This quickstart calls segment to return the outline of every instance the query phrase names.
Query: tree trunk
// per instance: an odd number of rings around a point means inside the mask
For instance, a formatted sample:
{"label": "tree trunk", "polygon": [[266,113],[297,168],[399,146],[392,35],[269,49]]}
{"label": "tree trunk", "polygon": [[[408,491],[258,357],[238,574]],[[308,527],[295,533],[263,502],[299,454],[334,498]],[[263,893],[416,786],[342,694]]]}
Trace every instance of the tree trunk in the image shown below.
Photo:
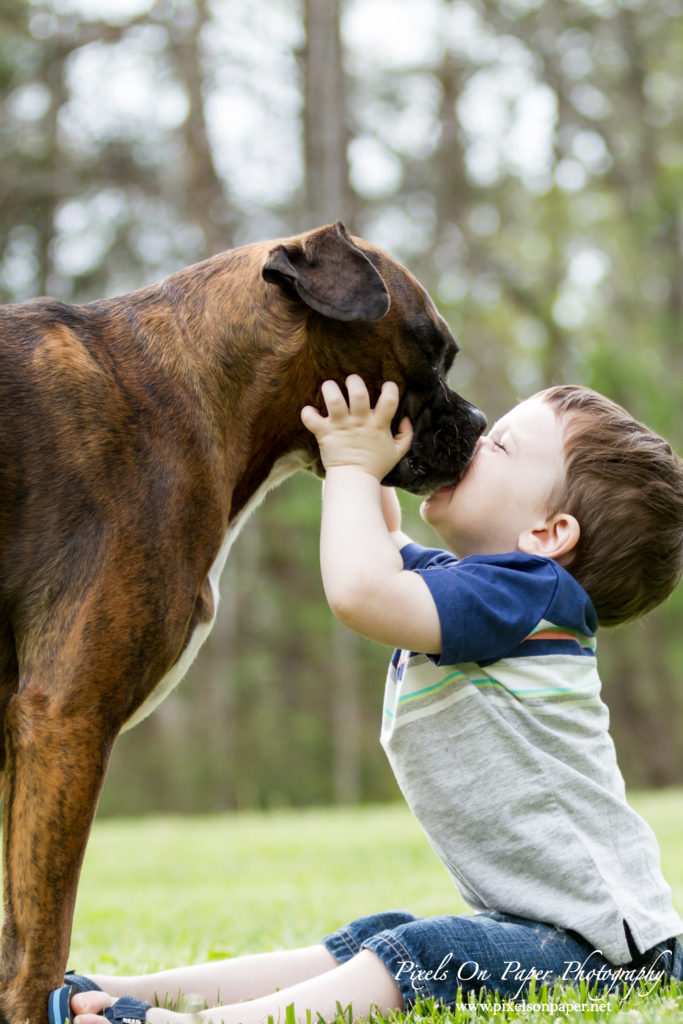
{"label": "tree trunk", "polygon": [[348,133],[346,113],[346,86],[342,55],[339,0],[305,0],[306,49],[305,56],[304,156],[305,162],[305,182],[304,207],[309,223],[301,225],[302,229],[341,219],[350,224],[353,215],[347,156]]}
{"label": "tree trunk", "polygon": [[190,220],[199,225],[204,236],[207,256],[231,247],[234,228],[234,219],[215,165],[209,139],[204,104],[204,77],[202,63],[201,36],[211,16],[207,0],[197,0],[193,22],[182,31],[176,30],[177,34],[171,45],[180,80],[186,91],[188,102],[188,112],[181,129],[184,143],[184,158],[182,172],[183,202]]}

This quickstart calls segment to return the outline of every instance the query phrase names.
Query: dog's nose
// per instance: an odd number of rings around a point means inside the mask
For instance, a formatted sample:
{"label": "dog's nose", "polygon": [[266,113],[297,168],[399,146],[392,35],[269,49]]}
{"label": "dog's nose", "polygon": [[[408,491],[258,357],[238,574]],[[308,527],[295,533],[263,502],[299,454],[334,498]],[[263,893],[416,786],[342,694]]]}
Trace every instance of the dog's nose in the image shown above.
{"label": "dog's nose", "polygon": [[472,421],[473,427],[479,435],[483,434],[487,426],[487,417],[483,412],[476,407],[472,406]]}

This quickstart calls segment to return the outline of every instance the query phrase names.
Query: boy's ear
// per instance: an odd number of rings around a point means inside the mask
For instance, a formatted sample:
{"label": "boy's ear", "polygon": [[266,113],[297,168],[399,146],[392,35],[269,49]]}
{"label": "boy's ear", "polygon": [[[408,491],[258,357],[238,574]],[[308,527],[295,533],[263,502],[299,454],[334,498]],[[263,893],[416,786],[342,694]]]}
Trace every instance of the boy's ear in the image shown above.
{"label": "boy's ear", "polygon": [[531,554],[552,558],[559,562],[576,547],[580,536],[580,527],[578,521],[573,515],[566,513],[557,513],[540,525],[521,534],[517,544],[518,550]]}

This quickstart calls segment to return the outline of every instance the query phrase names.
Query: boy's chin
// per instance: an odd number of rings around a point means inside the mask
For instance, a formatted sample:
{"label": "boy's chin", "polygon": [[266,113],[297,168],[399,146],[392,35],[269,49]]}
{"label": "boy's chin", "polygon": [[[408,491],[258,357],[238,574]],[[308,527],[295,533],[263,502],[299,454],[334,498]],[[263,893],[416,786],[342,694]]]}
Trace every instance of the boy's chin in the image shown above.
{"label": "boy's chin", "polygon": [[431,508],[430,503],[431,495],[430,495],[422,501],[419,508],[419,514],[421,519],[425,522],[431,525],[430,520],[430,514]]}
{"label": "boy's chin", "polygon": [[449,528],[448,518],[444,516],[450,499],[445,492],[454,490],[443,488],[424,499],[420,506],[419,512],[421,519],[432,528],[436,535],[441,546],[456,554],[452,532]]}
{"label": "boy's chin", "polygon": [[434,493],[423,500],[419,509],[420,518],[431,527],[442,540],[440,527],[443,525],[443,513],[445,506]]}
{"label": "boy's chin", "polygon": [[455,488],[452,487],[443,487],[429,494],[422,502],[420,506],[420,514],[422,519],[426,522],[432,525],[430,517],[434,518],[438,516],[438,509],[445,508],[450,500],[450,496]]}

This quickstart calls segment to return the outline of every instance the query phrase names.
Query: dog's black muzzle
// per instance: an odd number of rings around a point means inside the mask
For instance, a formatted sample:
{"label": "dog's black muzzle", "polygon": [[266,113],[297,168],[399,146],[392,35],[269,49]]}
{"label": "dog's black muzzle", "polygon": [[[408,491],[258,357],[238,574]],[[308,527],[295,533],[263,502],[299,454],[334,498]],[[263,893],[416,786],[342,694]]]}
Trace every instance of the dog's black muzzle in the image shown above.
{"label": "dog's black muzzle", "polygon": [[414,431],[414,439],[410,450],[383,480],[384,484],[398,487],[418,495],[430,493],[442,487],[455,486],[462,478],[473,456],[477,441],[486,426],[486,417],[482,412],[443,384],[436,397],[406,392],[394,422],[395,430],[404,416],[410,417]]}

